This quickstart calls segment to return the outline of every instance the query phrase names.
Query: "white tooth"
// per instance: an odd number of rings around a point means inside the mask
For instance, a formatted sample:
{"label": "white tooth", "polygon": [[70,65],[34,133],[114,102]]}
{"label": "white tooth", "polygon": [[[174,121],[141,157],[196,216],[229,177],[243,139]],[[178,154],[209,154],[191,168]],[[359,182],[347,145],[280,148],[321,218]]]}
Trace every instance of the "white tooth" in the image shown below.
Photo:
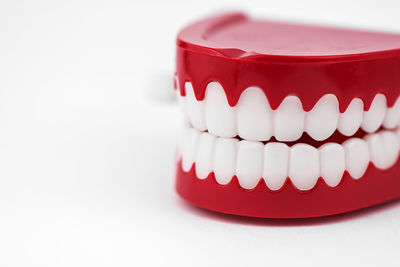
{"label": "white tooth", "polygon": [[236,174],[238,178],[239,182],[242,187],[246,189],[250,189],[254,188],[262,177],[263,165],[263,153],[264,147],[262,143],[258,142],[243,140],[239,142],[237,159]]}
{"label": "white tooth", "polygon": [[186,95],[185,100],[185,104],[187,115],[193,127],[201,131],[207,130],[206,129],[206,125],[204,115],[204,101],[198,101],[195,97],[194,91],[191,83],[186,81],[185,85],[185,89]]}
{"label": "white tooth", "polygon": [[176,144],[177,142],[176,160],[180,160],[181,159],[183,155],[184,145],[186,140],[186,136],[188,129],[189,128],[185,126],[187,125],[183,125],[183,127],[181,127],[181,131],[179,131],[179,133],[178,138]]}
{"label": "white tooth", "polygon": [[178,140],[178,148],[180,156],[182,156],[183,158],[184,151],[188,150],[187,149],[188,141],[189,129],[190,128],[185,125],[182,125],[182,129]]}
{"label": "white tooth", "polygon": [[334,187],[338,185],[342,178],[343,174],[345,170],[345,155],[344,148],[340,145],[336,143],[328,143],[323,145],[319,148],[320,156],[321,172],[321,176],[324,180],[329,186]]}
{"label": "white tooth", "polygon": [[213,162],[214,146],[216,138],[216,137],[206,132],[205,132],[200,135],[200,137],[198,143],[197,151],[195,160],[196,164],[195,163],[196,176],[201,179],[206,179],[209,174],[212,170]]}
{"label": "white tooth", "polygon": [[379,169],[386,169],[392,166],[397,160],[400,145],[395,133],[387,131],[383,131],[376,134],[367,135],[365,139],[367,140],[369,146],[371,159],[372,163]]}
{"label": "white tooth", "polygon": [[380,133],[382,138],[383,144],[385,151],[386,158],[389,167],[393,165],[397,161],[399,153],[400,147],[400,142],[398,138],[395,133],[388,131],[383,131]]}
{"label": "white tooth", "polygon": [[254,87],[249,87],[242,93],[238,102],[237,107],[237,119],[238,135],[242,138],[247,140],[264,141],[269,140],[272,134],[272,111],[270,107],[267,99],[264,93],[260,88]]}
{"label": "white tooth", "polygon": [[207,86],[205,96],[205,111],[206,125],[208,130],[211,134],[223,137],[233,137],[237,135],[236,126],[236,112],[235,108],[230,106],[227,101],[225,93],[221,85],[217,82],[210,82]]}
{"label": "white tooth", "polygon": [[347,136],[351,136],[355,134],[358,130],[362,122],[363,118],[363,109],[364,105],[362,100],[358,98],[354,98],[350,103],[345,112],[340,114],[339,120],[338,123],[338,131],[344,135]]}
{"label": "white tooth", "polygon": [[289,148],[286,144],[282,143],[274,142],[270,142],[272,143],[267,143],[264,147],[264,166],[263,173],[262,177],[263,177],[268,187],[272,190],[276,190],[280,189],[283,185],[288,175],[289,150]]}
{"label": "white tooth", "polygon": [[196,130],[192,128],[188,128],[186,133],[183,135],[182,156],[182,167],[185,172],[188,172],[191,168],[195,160],[197,145],[199,137],[199,132]]}
{"label": "white tooth", "polygon": [[398,126],[400,119],[400,96],[396,101],[393,107],[387,109],[386,115],[384,120],[383,125],[385,128],[392,129]]}
{"label": "white tooth", "polygon": [[327,138],[333,134],[337,127],[338,120],[339,116],[339,110],[338,101],[335,95],[331,94],[326,94],[316,103],[312,110],[307,113],[305,121],[305,130],[313,139],[321,141]]}
{"label": "white tooth", "polygon": [[395,133],[396,136],[399,142],[400,142],[400,128],[396,130]]}
{"label": "white tooth", "polygon": [[225,138],[217,138],[215,145],[215,152],[214,157],[213,168],[216,180],[220,184],[228,184],[232,178],[235,174],[236,168],[236,164],[238,140],[230,138],[229,139]]}
{"label": "white tooth", "polygon": [[274,125],[274,134],[277,140],[282,141],[294,141],[300,138],[304,130],[305,113],[302,106],[301,102],[298,97],[294,96],[288,96],[283,100],[278,109],[274,111],[274,119],[273,117]]}
{"label": "white tooth", "polygon": [[289,176],[291,180],[296,187],[301,190],[308,190],[313,188],[317,181],[320,175],[319,154],[317,149],[309,145],[300,143],[295,145],[291,147],[289,165]]}
{"label": "white tooth", "polygon": [[182,117],[184,124],[185,125],[189,125],[189,120],[186,107],[185,106],[185,97],[181,96],[181,95],[178,89],[177,92],[177,94],[178,104],[181,111]]}
{"label": "white tooth", "polygon": [[361,127],[363,130],[369,133],[375,132],[381,126],[385,116],[386,110],[386,97],[382,94],[377,94],[373,100],[369,109],[369,110],[364,112],[363,123],[362,121]]}
{"label": "white tooth", "polygon": [[346,169],[350,175],[355,179],[361,178],[364,174],[369,164],[370,159],[368,145],[365,141],[359,138],[350,138],[343,143],[344,151],[345,149]]}
{"label": "white tooth", "polygon": [[367,142],[369,147],[370,155],[370,159],[374,166],[378,168],[379,169],[384,169],[388,168],[388,163],[386,159],[385,150],[384,145],[383,147],[383,142],[382,138],[380,134],[373,134],[366,136],[365,139]]}

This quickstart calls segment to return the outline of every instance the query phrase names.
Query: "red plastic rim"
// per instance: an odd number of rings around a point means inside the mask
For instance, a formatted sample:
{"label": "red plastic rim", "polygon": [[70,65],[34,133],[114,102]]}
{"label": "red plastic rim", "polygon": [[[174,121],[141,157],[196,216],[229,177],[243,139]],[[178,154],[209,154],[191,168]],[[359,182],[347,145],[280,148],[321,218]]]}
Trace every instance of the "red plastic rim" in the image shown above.
{"label": "red plastic rim", "polygon": [[[305,111],[309,111],[324,94],[333,94],[338,96],[340,111],[344,112],[351,101],[356,97],[361,98],[364,102],[364,107],[367,111],[377,92],[386,95],[389,107],[393,105],[400,92],[400,35],[362,31],[346,30],[303,25],[297,25],[258,20],[250,18],[242,14],[227,14],[202,20],[185,28],[179,33],[177,41],[177,55],[176,70],[181,94],[185,96],[184,83],[189,80],[192,84],[196,98],[201,101],[204,97],[205,89],[209,81],[217,81],[223,86],[230,105],[234,106],[245,89],[250,86],[258,86],[264,91],[272,108],[276,109],[287,95],[297,95],[301,100]],[[260,34],[268,37],[261,38]]]}
{"label": "red plastic rim", "polygon": [[395,199],[400,197],[400,161],[398,160],[395,166],[387,170],[379,170],[370,164],[364,176],[358,180],[352,179],[346,171],[339,185],[334,188],[327,186],[321,178],[311,191],[298,191],[287,178],[285,185],[278,191],[270,191],[262,179],[253,190],[242,189],[239,184],[235,175],[229,184],[221,185],[217,183],[212,172],[204,181],[196,177],[194,166],[187,173],[182,170],[180,160],[177,164],[176,181],[176,189],[180,196],[199,207],[228,214],[267,218],[302,218],[324,216],[342,213],[363,208]]}

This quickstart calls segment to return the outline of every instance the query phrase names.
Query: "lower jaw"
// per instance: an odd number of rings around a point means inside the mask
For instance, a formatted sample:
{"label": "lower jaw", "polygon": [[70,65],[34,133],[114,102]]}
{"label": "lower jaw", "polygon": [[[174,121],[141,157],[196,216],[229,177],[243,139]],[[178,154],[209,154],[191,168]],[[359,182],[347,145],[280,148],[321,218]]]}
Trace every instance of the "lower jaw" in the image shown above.
{"label": "lower jaw", "polygon": [[319,177],[317,184],[309,191],[299,191],[287,178],[283,187],[277,191],[269,190],[262,178],[254,189],[248,190],[240,186],[236,176],[226,185],[218,185],[213,172],[205,179],[197,179],[194,163],[189,172],[183,171],[181,159],[177,162],[176,181],[176,189],[179,195],[193,204],[206,209],[223,213],[253,217],[272,218],[302,218],[326,216],[348,212],[393,200],[400,197],[400,161],[399,158],[394,166],[386,170],[379,170],[371,162],[367,170],[361,179],[355,180],[346,171],[341,181],[336,187],[330,187]]}

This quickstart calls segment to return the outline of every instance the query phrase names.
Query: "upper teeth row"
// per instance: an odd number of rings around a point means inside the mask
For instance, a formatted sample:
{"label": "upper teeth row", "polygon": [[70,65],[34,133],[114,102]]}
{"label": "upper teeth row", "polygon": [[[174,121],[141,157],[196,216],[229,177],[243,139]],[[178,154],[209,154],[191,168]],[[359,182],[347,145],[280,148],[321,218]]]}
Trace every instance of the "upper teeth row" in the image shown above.
{"label": "upper teeth row", "polygon": [[200,101],[196,100],[191,82],[185,82],[186,97],[179,97],[184,108],[184,114],[193,127],[201,131],[208,130],[211,134],[222,137],[232,137],[239,136],[244,139],[258,141],[267,141],[273,136],[279,141],[297,141],[305,132],[316,140],[325,140],[337,130],[344,135],[349,136],[355,134],[360,127],[368,133],[374,132],[382,126],[388,129],[396,128],[400,121],[400,96],[392,107],[388,109],[386,98],[383,94],[377,94],[373,100],[368,111],[364,111],[364,102],[358,98],[353,99],[344,113],[340,113],[337,97],[332,94],[326,94],[314,105],[313,109],[307,112],[303,110],[301,100],[296,96],[287,96],[276,110],[272,110],[263,91],[257,87],[249,87],[242,93],[236,106],[232,107],[228,104],[227,98],[221,84],[217,82],[210,82],[207,86],[204,99]]}
{"label": "upper teeth row", "polygon": [[194,162],[196,175],[200,179],[204,179],[213,171],[218,184],[228,184],[235,174],[238,179],[239,183],[243,188],[250,189],[254,188],[261,179],[265,180],[267,186],[272,190],[277,190],[281,188],[288,177],[299,190],[308,190],[313,188],[319,177],[323,178],[327,185],[334,187],[338,185],[346,169],[350,176],[357,179],[363,176],[371,161],[379,169],[389,169],[397,160],[400,148],[400,131],[381,131],[377,133],[370,134],[363,138],[350,138],[342,144],[334,143],[327,143],[318,148],[300,142],[290,147],[284,143],[276,142],[270,142],[265,145],[261,142],[244,140],[239,141],[235,138],[218,138],[206,132],[202,133],[190,127],[184,127],[184,132],[180,147],[182,159],[182,169],[187,172],[191,169]]}

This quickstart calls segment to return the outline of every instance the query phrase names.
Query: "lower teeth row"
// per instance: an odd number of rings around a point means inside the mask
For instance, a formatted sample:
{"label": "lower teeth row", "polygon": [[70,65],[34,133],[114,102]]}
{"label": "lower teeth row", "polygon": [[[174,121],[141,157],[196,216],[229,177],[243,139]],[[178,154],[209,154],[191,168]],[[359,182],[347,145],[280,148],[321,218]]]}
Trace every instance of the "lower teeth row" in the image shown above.
{"label": "lower teeth row", "polygon": [[384,130],[367,135],[363,138],[350,138],[341,144],[335,143],[327,143],[317,148],[308,144],[300,143],[291,146],[278,142],[271,142],[264,144],[262,142],[216,137],[207,132],[202,132],[185,125],[179,151],[182,159],[182,169],[186,172],[190,171],[194,162],[196,175],[200,179],[205,179],[212,171],[215,175],[216,181],[220,184],[228,184],[233,176],[237,176],[240,185],[246,189],[253,189],[262,178],[270,190],[277,190],[281,188],[288,177],[299,190],[308,190],[314,187],[319,177],[323,178],[327,185],[335,188],[340,182],[345,170],[356,180],[363,176],[371,161],[378,169],[388,169],[396,163],[400,149],[400,130]]}

